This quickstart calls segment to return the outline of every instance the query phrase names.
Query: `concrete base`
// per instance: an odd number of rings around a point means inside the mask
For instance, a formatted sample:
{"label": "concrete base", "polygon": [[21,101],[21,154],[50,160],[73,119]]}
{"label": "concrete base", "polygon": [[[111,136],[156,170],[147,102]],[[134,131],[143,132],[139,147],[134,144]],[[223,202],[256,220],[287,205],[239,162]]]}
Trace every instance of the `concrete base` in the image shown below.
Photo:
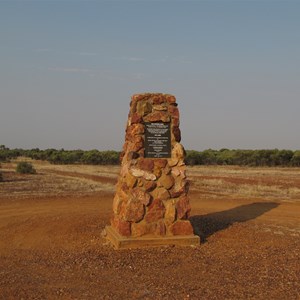
{"label": "concrete base", "polygon": [[107,235],[106,236],[108,240],[112,243],[115,249],[120,249],[141,248],[156,247],[169,245],[188,246],[194,245],[195,246],[200,244],[200,240],[199,236],[194,235],[182,236],[176,236],[154,237],[139,237],[135,238],[131,237],[124,237],[119,234],[112,226],[106,226],[105,230]]}

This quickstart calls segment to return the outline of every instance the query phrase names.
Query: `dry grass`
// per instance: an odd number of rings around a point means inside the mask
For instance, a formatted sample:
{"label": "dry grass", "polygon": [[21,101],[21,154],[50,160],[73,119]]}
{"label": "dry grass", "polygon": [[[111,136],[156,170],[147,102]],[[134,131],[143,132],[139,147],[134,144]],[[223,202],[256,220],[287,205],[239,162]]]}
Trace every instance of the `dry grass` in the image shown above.
{"label": "dry grass", "polygon": [[[231,198],[252,198],[270,201],[300,201],[300,168],[257,168],[222,166],[195,166],[193,167],[188,167],[188,176],[191,181],[191,191],[198,192],[204,197],[213,199],[221,197]],[[74,194],[78,195],[89,194],[100,191],[104,191],[113,193],[115,188],[115,184],[120,170],[119,166],[64,165],[54,165],[41,161],[33,161],[29,159],[25,159],[33,164],[37,171],[37,175],[19,175],[13,174],[17,162],[24,159],[20,158],[12,163],[2,164],[5,182],[1,183],[0,196],[14,197],[17,196],[31,197],[44,195],[51,196]]]}
{"label": "dry grass", "polygon": [[221,196],[243,197],[267,200],[292,201],[300,200],[300,168],[257,168],[235,167],[222,167],[200,166],[198,167],[192,167],[188,169],[189,177],[192,183],[192,189],[200,192],[207,197],[215,198]]}

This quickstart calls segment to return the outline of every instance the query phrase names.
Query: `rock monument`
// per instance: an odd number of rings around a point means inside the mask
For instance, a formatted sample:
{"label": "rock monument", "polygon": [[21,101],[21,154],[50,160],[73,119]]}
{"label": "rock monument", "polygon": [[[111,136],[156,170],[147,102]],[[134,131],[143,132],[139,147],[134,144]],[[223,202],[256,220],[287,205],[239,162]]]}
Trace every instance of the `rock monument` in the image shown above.
{"label": "rock monument", "polygon": [[199,237],[194,235],[192,226],[188,218],[191,210],[188,195],[189,182],[186,177],[186,167],[184,161],[185,152],[183,147],[180,143],[181,137],[179,126],[179,111],[177,106],[176,99],[173,95],[156,93],[133,94],[127,124],[125,141],[121,158],[121,169],[113,202],[113,215],[111,221],[111,226],[106,227],[107,237],[116,248],[133,248],[155,246],[172,244],[177,245],[195,245],[200,243]]}

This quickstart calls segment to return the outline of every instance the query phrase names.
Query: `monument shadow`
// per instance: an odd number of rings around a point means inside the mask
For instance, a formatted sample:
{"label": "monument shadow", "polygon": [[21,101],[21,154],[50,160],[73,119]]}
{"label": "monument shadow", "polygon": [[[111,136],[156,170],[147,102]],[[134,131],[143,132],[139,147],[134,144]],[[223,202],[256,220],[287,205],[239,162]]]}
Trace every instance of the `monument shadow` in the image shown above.
{"label": "monument shadow", "polygon": [[218,231],[223,230],[235,223],[240,223],[248,221],[254,219],[275,208],[279,206],[279,203],[271,202],[258,202],[254,203],[240,206],[224,211],[212,213],[205,215],[199,215],[191,216],[189,219],[192,225],[195,234],[200,237],[201,243],[205,242],[207,238]]}

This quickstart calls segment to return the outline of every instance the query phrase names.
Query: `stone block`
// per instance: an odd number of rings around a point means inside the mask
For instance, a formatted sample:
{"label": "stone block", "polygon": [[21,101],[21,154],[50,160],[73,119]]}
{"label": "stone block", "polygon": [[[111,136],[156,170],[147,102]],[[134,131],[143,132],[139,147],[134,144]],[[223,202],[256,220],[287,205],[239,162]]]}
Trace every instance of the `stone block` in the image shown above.
{"label": "stone block", "polygon": [[130,222],[125,221],[120,219],[116,216],[115,215],[111,221],[111,225],[117,230],[117,232],[123,236],[130,236],[131,234],[131,226]]}
{"label": "stone block", "polygon": [[124,208],[124,214],[122,215],[125,221],[132,222],[138,222],[142,220],[144,216],[145,212],[145,209],[143,204],[137,200],[133,198],[130,198],[128,202]]}
{"label": "stone block", "polygon": [[190,212],[191,208],[188,197],[186,196],[181,196],[178,200],[176,204],[177,218],[180,219],[185,219],[187,218],[187,214]]}
{"label": "stone block", "polygon": [[148,208],[148,209],[145,215],[145,219],[147,223],[150,223],[155,222],[159,220],[164,217],[165,209],[165,208],[162,201],[159,199],[154,199]]}
{"label": "stone block", "polygon": [[175,181],[172,175],[161,174],[163,175],[160,177],[158,181],[158,185],[163,187],[168,190],[172,188],[175,182]]}
{"label": "stone block", "polygon": [[153,191],[151,193],[153,197],[153,199],[155,199],[166,200],[170,198],[170,194],[167,189],[166,189],[162,187],[158,187]]}
{"label": "stone block", "polygon": [[181,221],[177,221],[169,227],[170,231],[173,235],[193,235],[193,228],[190,222],[191,221],[185,220],[179,220]]}

